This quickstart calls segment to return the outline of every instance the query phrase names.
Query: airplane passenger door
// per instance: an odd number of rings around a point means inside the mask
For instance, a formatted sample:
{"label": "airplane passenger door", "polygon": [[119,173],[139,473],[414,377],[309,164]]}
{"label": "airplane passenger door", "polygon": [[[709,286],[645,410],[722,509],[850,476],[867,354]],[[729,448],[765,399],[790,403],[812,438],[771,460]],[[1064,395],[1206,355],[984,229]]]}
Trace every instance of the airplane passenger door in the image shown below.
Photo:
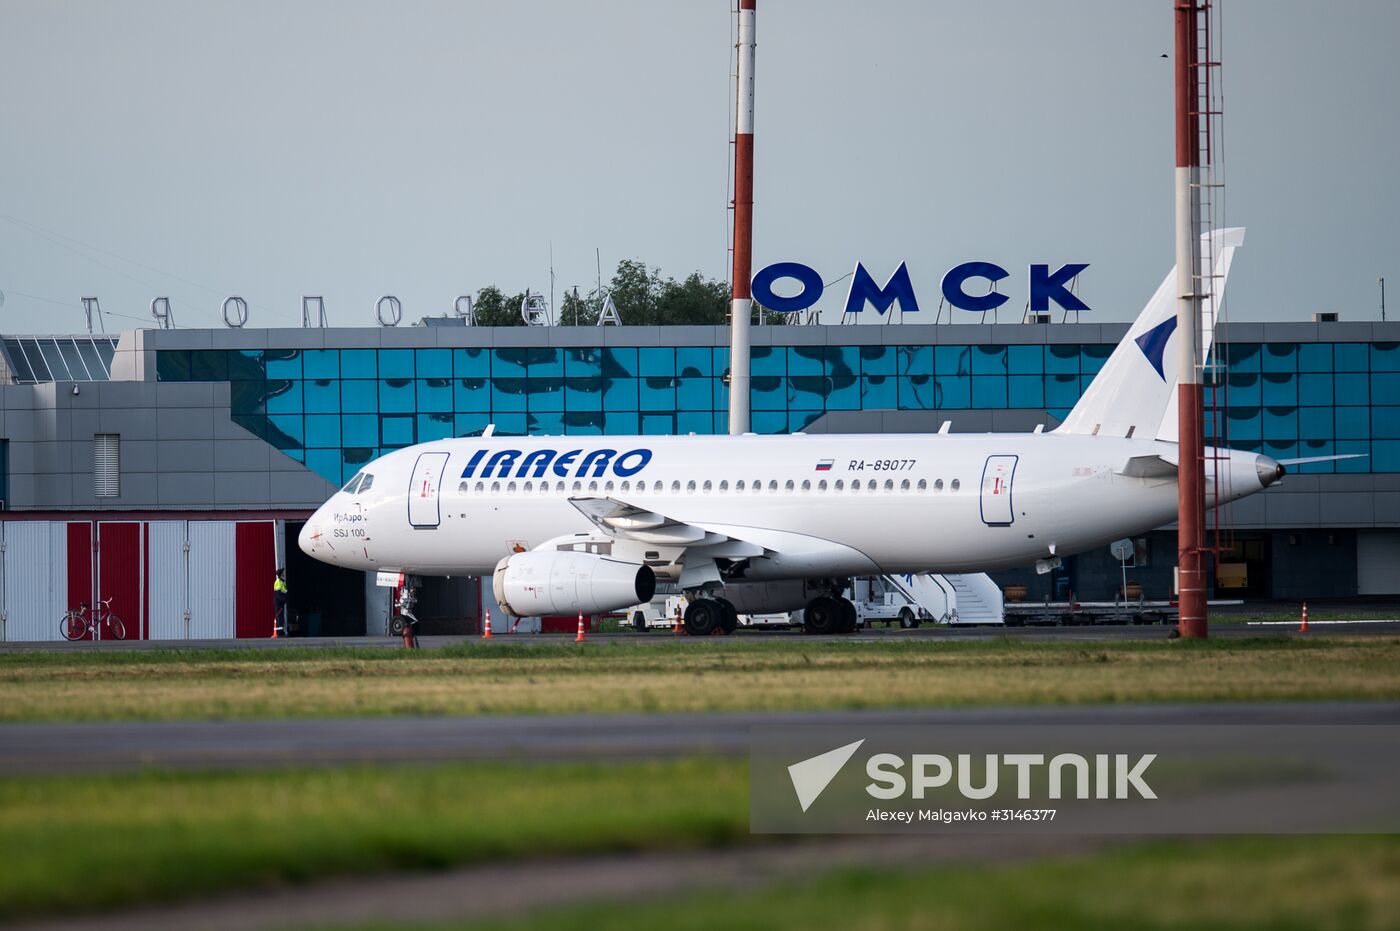
{"label": "airplane passenger door", "polygon": [[442,477],[449,457],[448,452],[426,452],[419,455],[414,468],[408,493],[408,516],[410,525],[415,528],[424,529],[437,528],[440,523],[439,495]]}
{"label": "airplane passenger door", "polygon": [[981,486],[981,514],[983,522],[989,526],[1009,526],[1015,521],[1012,500],[1012,483],[1018,459],[1016,455],[994,455],[988,457],[985,463]]}

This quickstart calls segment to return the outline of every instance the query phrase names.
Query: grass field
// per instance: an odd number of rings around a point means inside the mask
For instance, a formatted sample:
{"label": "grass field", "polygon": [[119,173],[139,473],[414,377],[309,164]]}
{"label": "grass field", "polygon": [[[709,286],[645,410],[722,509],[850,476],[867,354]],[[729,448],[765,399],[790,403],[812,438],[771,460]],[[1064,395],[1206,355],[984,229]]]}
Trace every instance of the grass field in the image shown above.
{"label": "grass field", "polygon": [[859,642],[722,638],[703,643],[463,646],[430,651],[347,649],[288,649],[273,651],[42,652],[0,654],[0,721],[245,718],[377,715],[466,715],[490,713],[599,713],[1182,701],[1255,700],[1392,699],[1400,696],[1400,637],[1290,638],[1262,637],[1204,641],[1072,642],[890,640]]}
{"label": "grass field", "polygon": [[514,921],[472,925],[499,931],[665,928],[674,931],[715,928],[764,929],[858,928],[867,931],[937,928],[941,931],[999,931],[1017,928],[1099,931],[1184,929],[1234,931],[1378,931],[1400,928],[1400,838],[1393,836],[1364,837],[1235,839],[1202,843],[1156,843],[1110,853],[996,868],[920,870],[899,873],[849,872],[801,883],[784,883],[749,893],[709,893],[664,903],[611,903],[542,911]]}
{"label": "grass field", "polygon": [[749,835],[746,764],[695,759],[672,762],[549,766],[448,765],[378,769],[368,767],[265,773],[147,773],[134,775],[0,779],[0,919],[200,896],[224,890],[267,888],[323,877],[430,869],[489,860],[534,858],[604,851],[692,848],[745,842]]}

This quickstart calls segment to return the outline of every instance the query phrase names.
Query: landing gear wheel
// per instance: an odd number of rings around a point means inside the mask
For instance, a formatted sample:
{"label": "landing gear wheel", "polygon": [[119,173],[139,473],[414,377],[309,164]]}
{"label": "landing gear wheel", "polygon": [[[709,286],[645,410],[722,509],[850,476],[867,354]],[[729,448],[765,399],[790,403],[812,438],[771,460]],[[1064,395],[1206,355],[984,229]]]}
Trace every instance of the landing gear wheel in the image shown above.
{"label": "landing gear wheel", "polygon": [[711,599],[698,599],[691,602],[684,612],[683,625],[686,633],[692,636],[709,636],[720,626],[724,613],[719,603]]}
{"label": "landing gear wheel", "polygon": [[855,605],[848,599],[842,598],[837,600],[840,607],[840,620],[839,633],[854,633],[858,627],[859,619]]}
{"label": "landing gear wheel", "polygon": [[839,632],[842,612],[840,601],[829,596],[819,596],[808,603],[804,615],[804,625],[808,633],[818,635],[829,635]]}
{"label": "landing gear wheel", "polygon": [[715,599],[720,606],[722,611],[720,622],[720,628],[726,635],[734,633],[737,628],[739,623],[737,610],[732,603],[724,599]]}
{"label": "landing gear wheel", "polygon": [[632,624],[634,629],[640,632],[646,630],[646,622],[644,612],[638,611],[633,613]]}
{"label": "landing gear wheel", "polygon": [[905,629],[912,629],[920,626],[920,621],[916,614],[908,607],[900,608],[898,619],[901,627]]}
{"label": "landing gear wheel", "polygon": [[401,637],[404,631],[405,621],[402,617],[396,615],[390,620],[389,627],[390,636]]}

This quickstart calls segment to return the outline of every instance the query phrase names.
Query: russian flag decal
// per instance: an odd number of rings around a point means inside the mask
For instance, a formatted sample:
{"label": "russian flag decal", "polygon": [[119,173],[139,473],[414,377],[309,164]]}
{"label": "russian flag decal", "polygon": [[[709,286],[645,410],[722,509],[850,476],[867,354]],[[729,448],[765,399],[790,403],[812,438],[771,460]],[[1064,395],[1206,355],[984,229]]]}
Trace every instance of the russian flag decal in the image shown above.
{"label": "russian flag decal", "polygon": [[833,459],[825,459],[818,462],[816,466],[816,471],[830,471],[833,465],[834,461]]}

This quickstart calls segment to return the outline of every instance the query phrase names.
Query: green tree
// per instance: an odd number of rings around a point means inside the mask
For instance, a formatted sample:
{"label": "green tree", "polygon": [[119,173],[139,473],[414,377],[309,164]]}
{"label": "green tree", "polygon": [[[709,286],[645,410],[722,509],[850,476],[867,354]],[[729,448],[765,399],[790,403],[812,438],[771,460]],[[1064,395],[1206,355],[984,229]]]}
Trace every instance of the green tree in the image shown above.
{"label": "green tree", "polygon": [[478,292],[474,306],[478,326],[521,326],[525,325],[520,312],[520,307],[524,297],[523,292],[509,297],[505,295],[496,286],[485,286]]}

